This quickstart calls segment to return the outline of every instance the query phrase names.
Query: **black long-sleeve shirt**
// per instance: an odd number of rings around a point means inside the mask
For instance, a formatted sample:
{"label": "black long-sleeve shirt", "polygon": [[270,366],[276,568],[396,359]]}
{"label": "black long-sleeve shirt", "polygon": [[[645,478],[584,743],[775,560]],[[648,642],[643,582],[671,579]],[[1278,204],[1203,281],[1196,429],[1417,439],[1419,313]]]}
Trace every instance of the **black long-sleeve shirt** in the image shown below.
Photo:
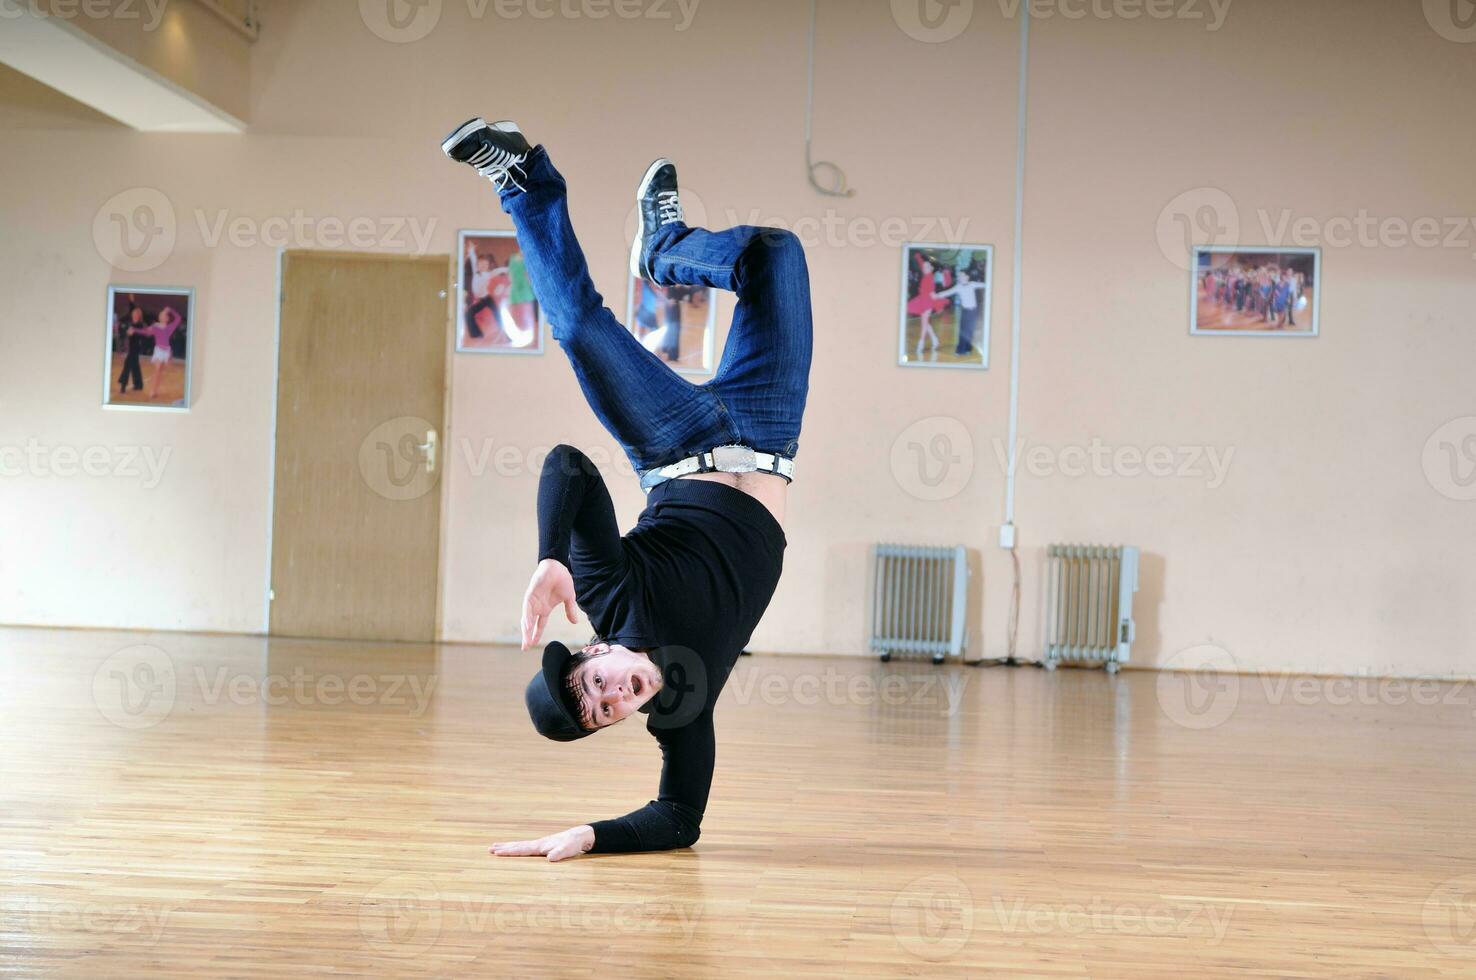
{"label": "black long-sleeve shirt", "polygon": [[647,728],[662,747],[663,765],[657,799],[623,817],[595,822],[594,852],[653,851],[689,846],[698,839],[716,760],[712,710],[732,668],[771,599],[781,574],[786,539],[777,521],[762,503],[737,489],[710,481],[672,480],[654,487],[634,529],[621,537],[607,489],[595,465],[578,449],[560,444],[545,461],[538,494],[540,560],[551,557],[570,567],[578,602],[603,640],[647,652],[664,673],[663,690],[640,710],[648,714]]}

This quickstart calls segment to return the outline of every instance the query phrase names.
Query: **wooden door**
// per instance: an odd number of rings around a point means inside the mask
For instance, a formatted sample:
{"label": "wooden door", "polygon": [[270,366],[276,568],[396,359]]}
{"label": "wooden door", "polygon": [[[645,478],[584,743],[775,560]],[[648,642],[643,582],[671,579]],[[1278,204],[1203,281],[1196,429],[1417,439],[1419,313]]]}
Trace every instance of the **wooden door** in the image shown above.
{"label": "wooden door", "polygon": [[436,636],[446,357],[451,266],[449,256],[413,257],[290,250],[283,256],[273,531],[270,631],[275,635],[348,639],[430,641]]}

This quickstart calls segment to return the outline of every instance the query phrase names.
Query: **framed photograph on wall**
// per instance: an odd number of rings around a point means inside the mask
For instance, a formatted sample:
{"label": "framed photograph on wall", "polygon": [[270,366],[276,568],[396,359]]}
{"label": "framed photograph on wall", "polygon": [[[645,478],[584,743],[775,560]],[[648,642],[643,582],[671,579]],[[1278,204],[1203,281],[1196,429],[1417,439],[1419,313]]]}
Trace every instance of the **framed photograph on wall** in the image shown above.
{"label": "framed photograph on wall", "polygon": [[1316,337],[1319,331],[1320,291],[1320,250],[1315,248],[1273,248],[1230,246],[1197,246],[1192,265],[1190,333],[1196,335],[1287,337]]}
{"label": "framed photograph on wall", "polygon": [[530,282],[520,247],[513,231],[461,230],[458,237],[457,340],[456,351],[463,353],[543,354],[544,321]]}
{"label": "framed photograph on wall", "polygon": [[704,376],[715,372],[716,290],[701,286],[660,286],[634,276],[628,278],[626,325],[642,344],[681,374]]}
{"label": "framed photograph on wall", "polygon": [[909,243],[903,247],[902,254],[898,363],[902,366],[913,367],[987,369],[990,336],[993,258],[992,245]]}
{"label": "framed photograph on wall", "polygon": [[107,336],[103,404],[106,408],[187,411],[190,405],[192,334],[194,327],[194,288],[172,287],[109,285],[107,295]]}

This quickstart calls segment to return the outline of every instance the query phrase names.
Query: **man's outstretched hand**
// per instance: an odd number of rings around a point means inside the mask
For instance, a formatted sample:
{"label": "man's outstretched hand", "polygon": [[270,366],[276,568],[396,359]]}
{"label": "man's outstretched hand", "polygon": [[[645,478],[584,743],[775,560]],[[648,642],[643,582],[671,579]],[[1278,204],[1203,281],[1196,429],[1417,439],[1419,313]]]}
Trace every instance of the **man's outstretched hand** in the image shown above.
{"label": "man's outstretched hand", "polygon": [[521,627],[523,651],[538,644],[551,615],[559,605],[563,605],[567,619],[572,625],[578,621],[573,579],[567,567],[557,560],[550,558],[540,562],[531,579],[523,601]]}
{"label": "man's outstretched hand", "polygon": [[595,842],[594,830],[588,825],[582,825],[535,840],[516,842],[494,843],[488,851],[496,856],[546,856],[549,861],[555,862],[585,853],[591,849]]}

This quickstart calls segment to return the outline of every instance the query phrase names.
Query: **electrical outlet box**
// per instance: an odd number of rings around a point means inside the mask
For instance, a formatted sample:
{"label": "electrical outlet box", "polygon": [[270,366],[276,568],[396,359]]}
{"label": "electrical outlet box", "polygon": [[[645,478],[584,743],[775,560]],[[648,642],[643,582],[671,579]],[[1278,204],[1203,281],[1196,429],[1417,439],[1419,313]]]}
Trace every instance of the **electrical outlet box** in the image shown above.
{"label": "electrical outlet box", "polygon": [[999,541],[999,547],[1006,549],[1014,549],[1016,542],[1016,529],[1014,523],[1007,523],[1000,526]]}

